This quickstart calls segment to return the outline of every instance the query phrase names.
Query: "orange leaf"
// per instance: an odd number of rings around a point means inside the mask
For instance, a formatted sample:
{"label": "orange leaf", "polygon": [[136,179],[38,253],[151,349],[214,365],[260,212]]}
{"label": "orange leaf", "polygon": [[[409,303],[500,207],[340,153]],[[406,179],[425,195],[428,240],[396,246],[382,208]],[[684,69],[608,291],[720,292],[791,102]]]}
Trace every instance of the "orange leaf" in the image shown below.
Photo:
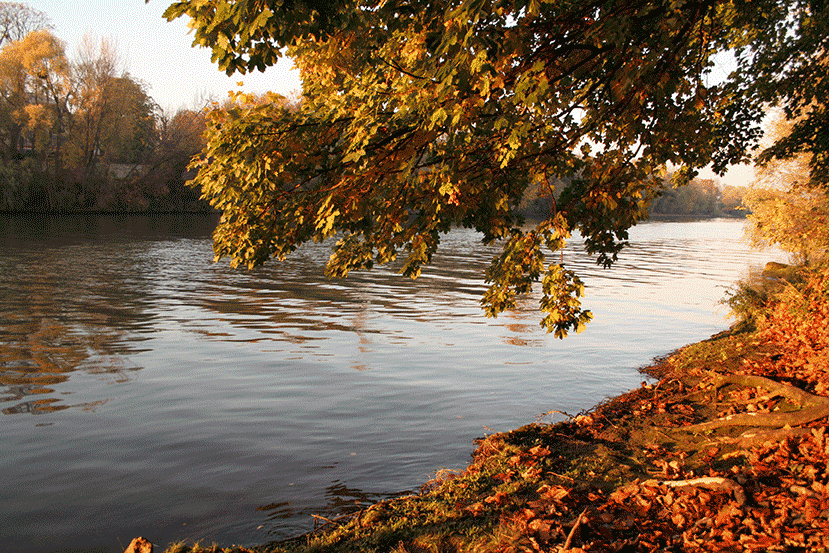
{"label": "orange leaf", "polygon": [[485,506],[480,502],[478,502],[464,509],[473,515],[473,516],[477,516],[481,514],[485,510]]}
{"label": "orange leaf", "polygon": [[551,499],[557,501],[569,495],[570,490],[561,486],[551,486],[546,484],[537,489],[537,492],[547,499]]}
{"label": "orange leaf", "polygon": [[672,514],[671,519],[675,526],[679,528],[683,528],[685,526],[686,522],[686,521],[685,517],[681,514],[677,513],[677,514]]}
{"label": "orange leaf", "polygon": [[496,505],[500,505],[503,501],[503,499],[508,495],[504,492],[498,492],[484,499],[484,503],[491,503]]}

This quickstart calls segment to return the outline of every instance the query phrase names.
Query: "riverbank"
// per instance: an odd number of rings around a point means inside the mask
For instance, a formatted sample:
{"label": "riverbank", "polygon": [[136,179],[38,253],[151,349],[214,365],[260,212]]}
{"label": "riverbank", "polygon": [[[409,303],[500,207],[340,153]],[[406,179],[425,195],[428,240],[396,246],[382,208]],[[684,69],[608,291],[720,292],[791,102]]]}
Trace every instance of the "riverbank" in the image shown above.
{"label": "riverbank", "polygon": [[[829,409],[827,363],[829,357],[827,285],[829,273],[823,273],[796,289],[786,284],[761,306],[752,307],[755,317],[736,328],[680,350],[643,371],[659,380],[600,404],[590,412],[556,424],[536,422],[510,432],[493,434],[478,441],[472,463],[461,473],[443,472],[422,487],[421,493],[386,501],[339,520],[319,519],[320,527],[308,535],[251,549],[258,552],[447,551],[826,551],[829,546],[829,441],[826,430]],[[167,549],[169,553],[196,551],[249,551],[243,548],[213,549],[178,544]]]}

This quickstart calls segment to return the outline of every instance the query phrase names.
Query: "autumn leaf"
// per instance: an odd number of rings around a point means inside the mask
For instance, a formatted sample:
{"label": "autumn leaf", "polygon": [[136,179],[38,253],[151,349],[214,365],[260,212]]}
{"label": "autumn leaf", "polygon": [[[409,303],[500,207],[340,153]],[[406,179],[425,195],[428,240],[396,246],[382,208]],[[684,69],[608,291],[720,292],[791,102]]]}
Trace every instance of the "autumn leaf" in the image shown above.
{"label": "autumn leaf", "polygon": [[506,492],[501,491],[494,494],[484,499],[484,503],[498,505],[500,505],[503,501],[508,495]]}

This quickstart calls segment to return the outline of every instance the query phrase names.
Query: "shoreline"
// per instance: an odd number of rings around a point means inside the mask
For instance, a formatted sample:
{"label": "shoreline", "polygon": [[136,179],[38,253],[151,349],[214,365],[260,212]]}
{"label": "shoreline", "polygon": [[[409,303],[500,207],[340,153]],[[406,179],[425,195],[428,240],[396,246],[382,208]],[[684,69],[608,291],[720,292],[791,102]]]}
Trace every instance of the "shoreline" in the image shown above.
{"label": "shoreline", "polygon": [[825,464],[829,449],[826,421],[818,419],[773,430],[748,431],[740,417],[794,417],[815,394],[797,395],[788,384],[746,374],[743,368],[775,355],[754,333],[733,328],[702,341],[685,346],[639,370],[658,381],[601,402],[586,413],[558,423],[534,423],[476,440],[472,463],[462,472],[441,471],[416,494],[381,501],[358,512],[331,520],[320,518],[321,526],[312,532],[290,539],[252,547],[226,547],[172,544],[166,553],[226,552],[291,553],[364,551],[429,552],[492,551],[722,551],[829,551],[829,468],[789,477],[787,465],[768,461],[782,455],[812,457]]}

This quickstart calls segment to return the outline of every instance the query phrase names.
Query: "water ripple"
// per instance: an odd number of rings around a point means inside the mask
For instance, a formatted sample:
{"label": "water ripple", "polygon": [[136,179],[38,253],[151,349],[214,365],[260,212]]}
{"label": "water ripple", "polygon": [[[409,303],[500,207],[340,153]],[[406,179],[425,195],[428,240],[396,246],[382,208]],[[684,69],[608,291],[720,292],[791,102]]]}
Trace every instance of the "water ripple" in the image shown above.
{"label": "water ripple", "polygon": [[576,238],[562,257],[586,282],[585,304],[596,316],[586,332],[560,342],[539,328],[538,292],[520,300],[516,308],[492,320],[483,315],[478,301],[486,286],[480,275],[498,251],[464,229],[443,237],[441,251],[417,282],[400,276],[392,266],[334,281],[323,276],[328,244],[312,245],[288,260],[248,271],[213,263],[209,233],[216,220],[200,217],[114,217],[31,219],[0,216],[0,426],[3,431],[0,471],[12,485],[0,489],[0,518],[15,522],[4,526],[4,551],[119,550],[118,537],[140,535],[152,527],[156,542],[207,537],[224,543],[263,542],[311,528],[311,513],[336,514],[419,485],[438,469],[465,467],[473,439],[489,431],[515,428],[552,409],[575,413],[641,382],[637,367],[679,346],[708,336],[725,326],[724,312],[714,312],[726,288],[752,266],[781,256],[749,251],[740,240],[741,222],[649,223],[632,229],[630,243],[612,270],[601,270]]}

